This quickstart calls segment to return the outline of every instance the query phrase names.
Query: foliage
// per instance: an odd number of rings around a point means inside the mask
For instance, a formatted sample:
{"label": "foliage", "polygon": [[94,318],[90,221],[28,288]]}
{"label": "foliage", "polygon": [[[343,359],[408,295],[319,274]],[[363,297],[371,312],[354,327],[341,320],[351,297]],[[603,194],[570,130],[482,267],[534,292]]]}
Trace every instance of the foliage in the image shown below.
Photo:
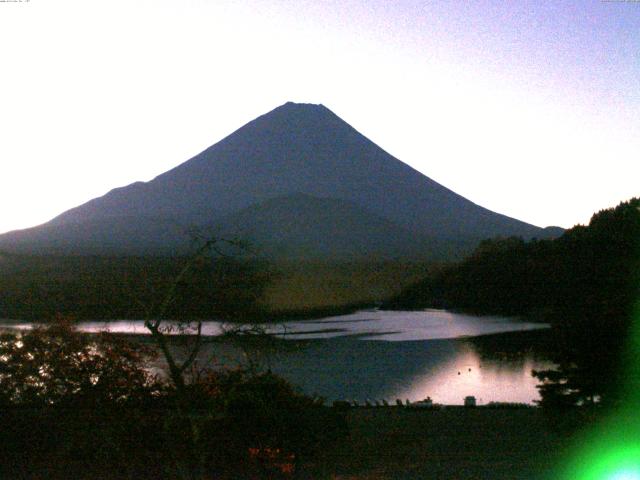
{"label": "foliage", "polygon": [[30,332],[3,334],[0,345],[0,394],[3,403],[0,418],[0,477],[38,478],[46,473],[48,478],[290,478],[322,447],[343,433],[342,420],[318,400],[298,393],[284,380],[270,373],[254,374],[244,370],[210,371],[190,380],[180,395],[175,387],[161,384],[143,368],[143,360],[150,352],[141,345],[129,344],[119,337],[105,334],[90,335],[78,333],[69,323],[59,322]]}
{"label": "foliage", "polygon": [[273,478],[286,477],[302,468],[315,454],[346,433],[343,419],[332,409],[324,407],[321,400],[298,393],[287,381],[269,372],[257,374],[243,370],[216,371],[188,387],[194,408],[212,413],[198,423],[198,451],[202,453],[205,471],[217,478]]}
{"label": "foliage", "polygon": [[[139,472],[157,471],[159,462],[156,446],[159,419],[149,407],[161,401],[168,393],[165,387],[144,368],[144,361],[153,356],[153,352],[141,346],[134,346],[120,337],[105,333],[90,335],[77,332],[67,320],[60,318],[53,324],[20,333],[4,333],[0,335],[0,450],[0,478],[98,478],[117,466],[122,475],[137,477]],[[145,442],[147,448],[139,449],[139,442]]]}
{"label": "foliage", "polygon": [[302,472],[312,474],[315,455],[345,433],[344,419],[315,399],[297,393],[283,380],[271,374],[254,376],[241,371],[213,373],[206,379],[188,386],[192,399],[189,415],[191,422],[186,422],[183,413],[175,409],[173,393],[141,403],[127,404],[103,403],[89,407],[84,404],[71,407],[62,404],[6,408],[0,412],[0,478],[45,478],[173,479],[180,478],[203,479],[267,479],[290,478]]}
{"label": "foliage", "polygon": [[553,278],[553,265],[548,262],[552,250],[553,240],[533,240],[527,243],[520,238],[510,237],[484,240],[470,256],[460,263],[443,267],[425,279],[407,288],[390,303],[394,306],[428,307],[456,309],[482,314],[497,314],[512,315],[521,314],[538,315],[545,311],[546,305],[554,290],[553,281],[547,282],[541,280]]}
{"label": "foliage", "polygon": [[74,405],[6,406],[0,410],[0,478],[7,479],[110,479],[154,479],[173,478],[166,474],[170,436],[163,432],[166,410],[147,404],[124,404],[102,403],[98,405]]}
{"label": "foliage", "polygon": [[596,403],[608,407],[615,407],[623,400],[624,392],[640,386],[640,379],[629,370],[628,366],[637,366],[640,361],[637,350],[624,350],[631,339],[634,306],[640,295],[640,198],[621,204],[614,209],[604,210],[594,215],[588,227],[577,227],[567,232],[557,243],[558,278],[556,294],[554,298],[552,323],[560,343],[555,359],[558,364],[557,371],[533,372],[543,382],[540,388],[543,405],[588,405]]}
{"label": "foliage", "polygon": [[[634,304],[640,296],[640,199],[633,199],[617,206],[594,214],[588,226],[576,226],[554,240],[533,240],[527,243],[518,238],[495,239],[483,241],[472,255],[460,263],[443,268],[404,291],[390,305],[396,307],[441,307],[485,314],[521,315],[531,319],[551,322],[555,331],[555,360],[559,368],[554,371],[534,372],[541,381],[542,404],[550,406],[592,404],[616,404],[625,383],[633,381],[623,370],[623,347],[629,335]],[[635,364],[640,359],[627,357],[626,363]]]}
{"label": "foliage", "polygon": [[161,387],[156,378],[150,375],[142,366],[143,359],[152,355],[152,351],[139,347],[135,348],[116,336],[105,333],[93,336],[79,333],[65,319],[59,319],[56,323],[20,334],[4,333],[0,335],[0,399],[5,404],[31,405],[115,403],[139,401],[160,392]]}

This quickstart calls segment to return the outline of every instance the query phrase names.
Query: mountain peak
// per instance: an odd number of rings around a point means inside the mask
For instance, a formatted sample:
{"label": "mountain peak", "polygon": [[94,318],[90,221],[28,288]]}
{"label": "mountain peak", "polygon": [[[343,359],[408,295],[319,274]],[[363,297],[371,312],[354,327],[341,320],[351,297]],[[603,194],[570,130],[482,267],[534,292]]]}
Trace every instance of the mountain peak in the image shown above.
{"label": "mountain peak", "polygon": [[297,117],[310,119],[315,118],[332,117],[336,119],[340,119],[332,111],[322,104],[304,103],[298,103],[289,101],[258,118],[272,118],[281,115],[286,118],[291,117]]}
{"label": "mountain peak", "polygon": [[309,110],[329,110],[322,104],[305,103],[301,103],[289,101],[277,108],[296,109],[300,110],[304,109]]}
{"label": "mountain peak", "polygon": [[[178,228],[211,224],[254,205],[259,205],[274,198],[298,194],[291,200],[309,204],[308,198],[332,198],[363,209],[417,236],[441,239],[445,241],[463,239],[469,243],[495,236],[541,237],[544,230],[484,209],[451,191],[388,154],[323,105],[287,102],[243,126],[224,139],[182,164],[146,183],[138,183],[116,189],[103,196],[62,214],[47,225],[10,237],[26,246],[38,239],[44,248],[51,244],[53,232],[59,237],[61,245],[77,246],[77,250],[97,235],[97,227],[114,246],[135,242],[142,252],[152,251],[150,239],[162,244],[169,244],[168,235]],[[14,241],[7,236],[0,236],[0,248]],[[321,232],[316,232],[322,239],[327,237]]]}

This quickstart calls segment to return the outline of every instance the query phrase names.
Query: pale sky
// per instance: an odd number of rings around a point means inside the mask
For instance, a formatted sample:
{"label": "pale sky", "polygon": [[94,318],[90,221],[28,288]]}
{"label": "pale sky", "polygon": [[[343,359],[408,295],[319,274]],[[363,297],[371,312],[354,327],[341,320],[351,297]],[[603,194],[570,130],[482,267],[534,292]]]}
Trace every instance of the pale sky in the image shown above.
{"label": "pale sky", "polygon": [[394,156],[465,197],[485,207],[540,226],[585,224],[593,212],[640,194],[640,1],[561,0],[503,1],[429,1],[127,0],[82,1],[35,0],[15,2],[0,0],[0,203],[0,232],[36,225],[110,190],[139,180],[147,181],[207,148],[249,121],[287,101],[322,103]]}

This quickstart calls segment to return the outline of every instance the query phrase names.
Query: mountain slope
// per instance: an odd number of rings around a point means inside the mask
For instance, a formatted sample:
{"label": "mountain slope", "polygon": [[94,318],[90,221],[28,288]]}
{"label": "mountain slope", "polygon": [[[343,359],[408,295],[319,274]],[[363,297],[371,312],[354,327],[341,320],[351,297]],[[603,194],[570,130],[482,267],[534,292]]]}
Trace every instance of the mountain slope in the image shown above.
{"label": "mountain slope", "polygon": [[228,238],[243,238],[257,246],[260,252],[272,258],[291,259],[358,260],[367,259],[423,259],[448,255],[448,246],[440,239],[418,235],[388,220],[352,203],[339,199],[314,197],[304,194],[294,194],[274,198],[245,208],[222,219],[211,231]]}
{"label": "mountain slope", "polygon": [[[256,119],[188,161],[146,183],[139,182],[117,189],[62,214],[43,226],[0,236],[0,248],[46,251],[53,248],[82,253],[99,253],[101,241],[127,252],[132,248],[138,253],[165,253],[187,239],[180,231],[194,225],[224,224],[223,220],[245,209],[279,197],[289,197],[289,208],[269,212],[269,216],[289,214],[289,225],[297,220],[291,216],[293,202],[305,200],[299,208],[306,211],[298,227],[312,232],[313,221],[322,222],[322,209],[311,212],[308,204],[311,197],[339,200],[374,215],[379,221],[384,220],[397,227],[397,233],[386,232],[385,238],[411,240],[426,238],[436,241],[472,243],[486,237],[517,235],[527,237],[547,237],[545,230],[482,208],[458,195],[391,156],[323,106],[288,103]],[[348,222],[343,221],[344,229],[333,240],[348,243]],[[322,252],[323,242],[332,241],[317,231],[317,237],[313,242]],[[358,222],[355,210],[351,216],[352,226],[365,222],[364,217]]]}

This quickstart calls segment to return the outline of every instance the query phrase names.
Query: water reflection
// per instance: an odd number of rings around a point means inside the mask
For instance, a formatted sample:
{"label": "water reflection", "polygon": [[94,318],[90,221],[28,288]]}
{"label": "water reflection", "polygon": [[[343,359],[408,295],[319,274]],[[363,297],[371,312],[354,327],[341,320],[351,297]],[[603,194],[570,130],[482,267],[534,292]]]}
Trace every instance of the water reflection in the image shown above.
{"label": "water reflection", "polygon": [[[393,401],[397,398],[417,401],[430,396],[436,403],[462,404],[464,396],[473,395],[482,403],[493,401],[530,403],[539,397],[531,369],[547,369],[553,365],[531,348],[532,339],[548,338],[547,325],[527,323],[501,317],[477,317],[436,310],[417,312],[362,311],[351,314],[306,321],[295,321],[269,327],[271,332],[289,339],[317,339],[303,342],[283,342],[294,347],[269,358],[267,365],[307,393],[320,395],[328,400],[345,399],[363,402],[367,399]],[[215,342],[202,352],[204,363],[215,357],[219,366],[235,366],[244,356],[231,342]],[[149,334],[142,321],[116,321],[112,322],[85,322],[78,324],[81,330],[91,332],[106,330],[131,334]],[[204,321],[204,335],[219,335],[223,330],[223,323]],[[12,327],[29,328],[29,324],[13,324]]]}
{"label": "water reflection", "polygon": [[[525,322],[512,318],[492,316],[481,317],[432,309],[421,311],[383,311],[377,310],[361,311],[351,314],[310,321],[292,322],[285,323],[289,338],[328,338],[347,335],[360,335],[362,339],[372,339],[394,341],[405,341],[454,338],[465,336],[485,335],[502,332],[529,330],[548,328],[547,324]],[[328,327],[325,332],[318,332],[324,325]]]}
{"label": "water reflection", "polygon": [[[430,396],[435,402],[445,404],[462,404],[465,395],[474,395],[482,404],[492,401],[530,403],[539,398],[536,388],[536,379],[531,376],[531,370],[551,367],[551,363],[530,353],[523,353],[521,357],[504,360],[493,360],[482,357],[472,343],[464,339],[413,341],[407,342],[359,341],[348,338],[339,338],[311,343],[300,351],[280,356],[272,364],[272,369],[301,387],[305,392],[322,396],[330,400],[338,399],[355,400],[362,403],[367,399],[393,401],[397,398],[417,401]],[[515,333],[506,335],[503,341],[508,343]]]}
{"label": "water reflection", "polygon": [[492,401],[525,403],[529,404],[540,398],[536,388],[537,380],[530,374],[533,369],[551,368],[552,364],[529,356],[517,359],[500,361],[483,360],[470,344],[463,343],[459,345],[457,354],[454,358],[431,369],[426,369],[414,378],[406,388],[397,393],[399,398],[420,399],[430,396],[435,403],[450,404],[462,404],[465,396],[474,395],[480,404]]}

